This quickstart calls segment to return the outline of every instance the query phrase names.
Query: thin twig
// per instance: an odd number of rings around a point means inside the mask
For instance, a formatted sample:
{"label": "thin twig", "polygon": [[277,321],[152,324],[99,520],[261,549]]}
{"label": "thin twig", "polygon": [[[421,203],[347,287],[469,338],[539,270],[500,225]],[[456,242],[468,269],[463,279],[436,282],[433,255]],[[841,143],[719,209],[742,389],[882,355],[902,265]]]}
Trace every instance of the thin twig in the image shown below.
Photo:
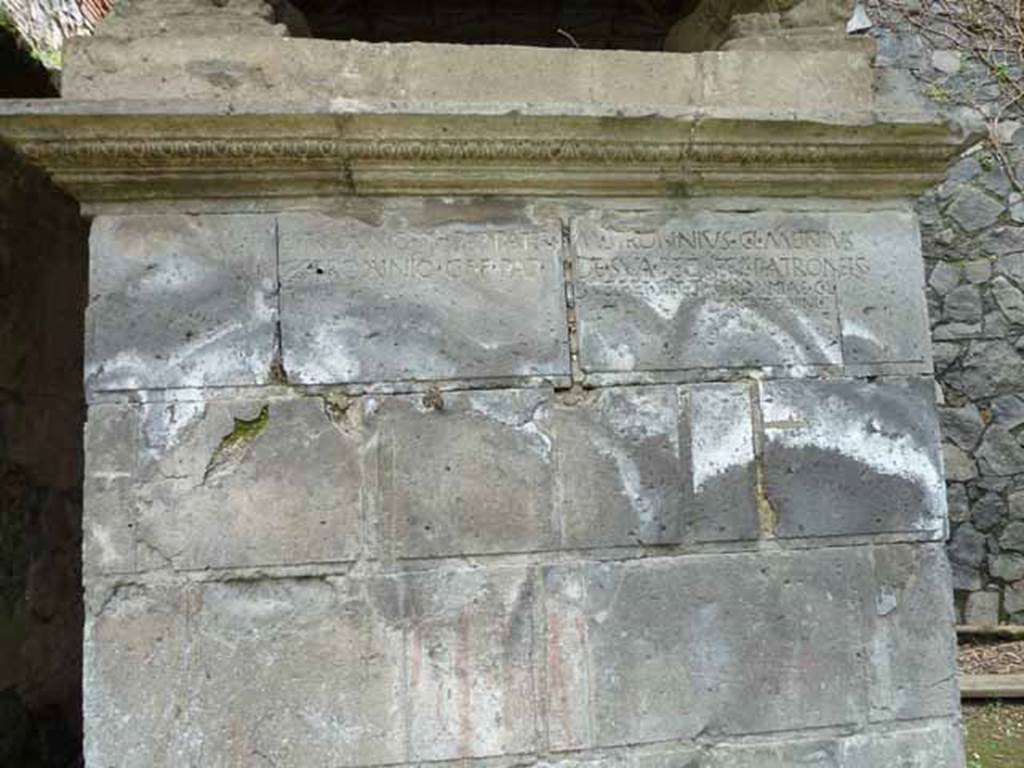
{"label": "thin twig", "polygon": [[580,49],[581,47],[579,43],[571,33],[561,28],[556,28],[556,32],[567,39],[572,43],[575,48]]}

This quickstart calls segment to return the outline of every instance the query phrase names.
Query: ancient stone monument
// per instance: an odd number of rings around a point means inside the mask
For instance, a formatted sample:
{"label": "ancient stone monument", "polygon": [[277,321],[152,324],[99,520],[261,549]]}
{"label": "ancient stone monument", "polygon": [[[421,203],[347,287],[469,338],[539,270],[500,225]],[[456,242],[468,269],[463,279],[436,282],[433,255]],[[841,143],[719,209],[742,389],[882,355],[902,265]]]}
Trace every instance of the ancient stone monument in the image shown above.
{"label": "ancient stone monument", "polygon": [[867,46],[791,51],[760,48],[681,54],[343,43],[284,37],[260,2],[133,2],[67,51],[63,100],[4,104],[0,134],[80,200],[92,221],[87,329],[85,730],[88,768],[441,765],[673,768],[962,766],[944,496],[917,222],[907,199],[938,180],[961,139],[944,124],[879,102]]}

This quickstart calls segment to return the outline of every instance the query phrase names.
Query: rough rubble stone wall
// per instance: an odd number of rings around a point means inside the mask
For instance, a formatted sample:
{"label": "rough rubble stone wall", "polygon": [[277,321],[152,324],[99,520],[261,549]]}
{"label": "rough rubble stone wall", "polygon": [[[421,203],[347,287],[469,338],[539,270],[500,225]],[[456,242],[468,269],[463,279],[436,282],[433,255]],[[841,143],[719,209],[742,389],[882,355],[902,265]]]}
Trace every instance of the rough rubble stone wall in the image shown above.
{"label": "rough rubble stone wall", "polygon": [[[980,143],[955,164],[945,182],[919,201],[936,373],[944,398],[941,410],[952,535],[949,545],[960,620],[971,624],[1024,623],[1024,225],[1024,200],[989,145]],[[889,5],[876,3],[872,11],[879,48],[877,63],[888,86],[905,101],[927,99],[934,107],[983,129],[983,117],[995,113],[1001,92],[986,68],[970,54],[937,37],[924,35]],[[1018,179],[1024,179],[1024,134],[1021,110],[1009,110],[998,129],[1001,148]],[[1023,74],[1012,61],[1006,76],[1019,80]]]}
{"label": "rough rubble stone wall", "polygon": [[319,211],[248,214],[107,214],[93,221],[87,335],[85,718],[89,768],[257,765],[299,766],[442,765],[674,768],[962,766],[945,540],[946,514],[916,217],[901,203],[605,201],[391,198],[336,201]]}
{"label": "rough rubble stone wall", "polygon": [[0,146],[0,337],[4,341],[0,362],[0,660],[0,765],[67,768],[80,756],[82,607],[80,566],[83,397],[81,392],[82,340],[88,227],[78,218],[77,205],[53,187],[43,175]]}

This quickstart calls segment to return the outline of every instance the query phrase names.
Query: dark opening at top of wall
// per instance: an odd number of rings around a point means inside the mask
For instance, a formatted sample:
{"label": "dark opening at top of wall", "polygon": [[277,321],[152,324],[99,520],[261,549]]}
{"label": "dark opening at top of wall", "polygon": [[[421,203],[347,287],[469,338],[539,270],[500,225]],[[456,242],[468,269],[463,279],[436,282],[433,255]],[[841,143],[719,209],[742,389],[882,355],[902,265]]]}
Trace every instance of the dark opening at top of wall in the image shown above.
{"label": "dark opening at top of wall", "polygon": [[315,37],[344,40],[352,39],[373,42],[408,42],[523,45],[527,46],[602,49],[662,50],[667,36],[673,25],[698,5],[698,0],[517,0],[511,3],[492,0],[291,0],[305,14]]}
{"label": "dark opening at top of wall", "polygon": [[10,26],[0,23],[0,98],[33,98],[56,97],[58,93],[56,86],[46,68],[39,62],[35,60]]}

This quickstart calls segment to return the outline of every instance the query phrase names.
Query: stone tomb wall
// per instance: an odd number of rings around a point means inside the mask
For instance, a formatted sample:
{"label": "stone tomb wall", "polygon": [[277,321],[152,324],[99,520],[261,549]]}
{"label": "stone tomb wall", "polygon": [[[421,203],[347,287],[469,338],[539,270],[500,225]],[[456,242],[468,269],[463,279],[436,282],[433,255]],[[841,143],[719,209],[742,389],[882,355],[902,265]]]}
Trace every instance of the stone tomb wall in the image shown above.
{"label": "stone tomb wall", "polygon": [[142,766],[363,766],[412,764],[696,767],[962,766],[948,568],[945,557],[946,510],[916,218],[900,205],[765,203],[394,198],[350,200],[322,210],[230,215],[104,215],[94,220],[87,340],[85,717],[90,768]]}

